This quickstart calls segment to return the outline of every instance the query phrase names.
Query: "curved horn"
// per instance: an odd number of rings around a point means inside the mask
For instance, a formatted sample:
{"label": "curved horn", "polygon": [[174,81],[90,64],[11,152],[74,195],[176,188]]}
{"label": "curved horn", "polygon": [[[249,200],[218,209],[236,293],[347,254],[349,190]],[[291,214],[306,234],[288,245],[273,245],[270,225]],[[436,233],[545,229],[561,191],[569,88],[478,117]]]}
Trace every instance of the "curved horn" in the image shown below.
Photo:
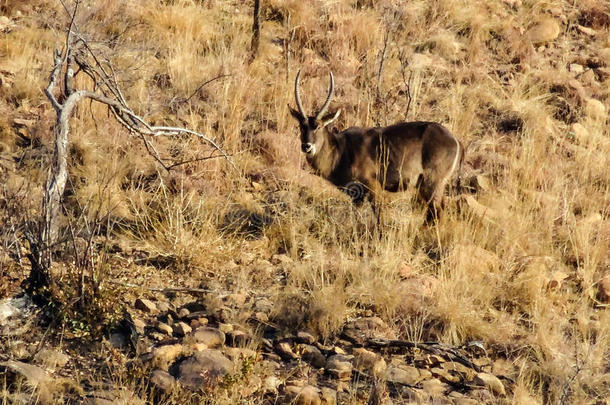
{"label": "curved horn", "polygon": [[301,70],[299,68],[299,70],[296,76],[295,83],[295,96],[297,107],[302,116],[306,118],[307,116],[302,105],[301,97],[300,96],[299,83]]}
{"label": "curved horn", "polygon": [[334,89],[334,77],[332,71],[330,73],[330,86],[328,95],[326,100],[324,104],[316,116],[316,120],[318,120],[324,115],[330,104],[331,99],[333,95]]}

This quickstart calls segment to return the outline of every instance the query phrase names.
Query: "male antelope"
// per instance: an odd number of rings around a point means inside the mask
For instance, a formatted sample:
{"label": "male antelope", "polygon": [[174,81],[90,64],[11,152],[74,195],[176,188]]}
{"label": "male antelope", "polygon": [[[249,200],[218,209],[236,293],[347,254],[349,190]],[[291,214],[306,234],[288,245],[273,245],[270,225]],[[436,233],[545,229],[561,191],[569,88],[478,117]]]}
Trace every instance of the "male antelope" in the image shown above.
{"label": "male antelope", "polygon": [[[327,98],[319,112],[313,116],[308,116],[305,112],[301,100],[299,86],[300,70],[295,79],[295,97],[298,111],[288,106],[293,117],[298,121],[301,134],[301,148],[308,162],[318,175],[328,180],[349,194],[357,201],[366,193],[380,222],[381,196],[383,190],[394,192],[404,190],[411,184],[415,184],[421,197],[428,207],[428,218],[434,217],[442,205],[444,190],[452,175],[462,165],[464,150],[460,142],[450,131],[440,124],[432,122],[403,122],[386,127],[363,128],[359,127],[351,127],[341,132],[328,130],[328,126],[339,117],[341,110],[332,115],[325,116],[334,92],[334,77],[330,71],[330,86]],[[360,194],[359,189],[365,192]]]}

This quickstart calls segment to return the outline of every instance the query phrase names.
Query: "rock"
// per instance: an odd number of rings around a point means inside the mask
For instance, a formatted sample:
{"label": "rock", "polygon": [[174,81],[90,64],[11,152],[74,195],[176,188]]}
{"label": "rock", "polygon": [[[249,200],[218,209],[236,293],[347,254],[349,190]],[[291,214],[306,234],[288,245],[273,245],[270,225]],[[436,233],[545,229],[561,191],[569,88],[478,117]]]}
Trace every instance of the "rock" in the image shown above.
{"label": "rock", "polygon": [[599,299],[602,303],[610,303],[610,275],[608,275],[604,277],[599,281],[599,291],[598,295]]}
{"label": "rock", "polygon": [[558,23],[551,17],[543,17],[526,32],[526,37],[535,45],[539,45],[547,43],[552,41],[556,39],[560,32],[560,27]]}
{"label": "rock", "polygon": [[238,347],[244,347],[248,345],[252,340],[252,336],[249,334],[239,330],[234,330],[226,334],[228,344]]}
{"label": "rock", "polygon": [[433,376],[439,378],[440,378],[444,381],[451,383],[456,383],[460,381],[460,378],[451,374],[449,371],[441,367],[435,367],[430,370]]}
{"label": "rock", "polygon": [[578,75],[584,72],[584,68],[583,66],[579,64],[574,63],[569,65],[569,71]]}
{"label": "rock", "polygon": [[274,350],[275,348],[276,353],[286,360],[293,360],[298,358],[298,356],[294,353],[290,344],[291,343],[285,342],[278,342],[275,346]]}
{"label": "rock", "polygon": [[10,27],[12,26],[12,23],[10,19],[6,16],[0,16],[0,32],[8,32]]}
{"label": "rock", "polygon": [[353,366],[352,364],[353,356],[349,356],[341,354],[337,354],[330,357],[327,362],[326,367],[327,371],[336,378],[343,381],[349,380],[351,377]]}
{"label": "rock", "polygon": [[153,386],[162,391],[167,392],[171,391],[175,385],[175,378],[167,372],[163,370],[158,369],[153,372],[151,378],[151,382]]}
{"label": "rock", "polygon": [[184,346],[180,344],[175,344],[171,345],[166,345],[155,348],[152,352],[152,367],[167,371],[170,365],[184,352]]}
{"label": "rock", "polygon": [[576,25],[576,28],[580,33],[591,36],[595,36],[597,33],[594,29],[580,25]]}
{"label": "rock", "polygon": [[573,135],[578,141],[582,142],[588,139],[589,138],[589,134],[588,130],[581,124],[579,123],[575,123],[571,125],[570,130],[571,135]]}
{"label": "rock", "polygon": [[297,334],[297,341],[300,343],[310,344],[309,345],[316,343],[316,339],[311,333],[303,331],[299,331]]}
{"label": "rock", "polygon": [[422,382],[423,391],[432,397],[444,396],[446,391],[449,389],[448,385],[443,383],[437,379],[432,379]]}
{"label": "rock", "polygon": [[197,353],[182,362],[179,367],[179,376],[178,380],[180,384],[192,390],[197,390],[204,387],[213,386],[224,376],[232,372],[233,368],[233,363],[218,350],[208,349]]}
{"label": "rock", "polygon": [[125,334],[118,332],[114,332],[109,334],[109,341],[112,347],[121,350],[127,347],[128,338]]}
{"label": "rock", "polygon": [[247,348],[228,347],[225,351],[225,355],[229,357],[233,362],[239,361],[244,359],[255,358],[257,357],[257,353],[254,350]]}
{"label": "rock", "polygon": [[159,322],[157,325],[157,330],[161,331],[160,332],[170,336],[172,336],[173,332],[173,328],[167,324],[162,322]]}
{"label": "rock", "polygon": [[208,319],[206,318],[196,318],[198,319],[193,319],[190,321],[190,325],[192,329],[197,329],[208,324]]}
{"label": "rock", "polygon": [[324,405],[336,405],[337,403],[337,391],[333,389],[326,387],[322,387],[321,390],[321,404]]}
{"label": "rock", "polygon": [[264,297],[260,298],[255,302],[254,307],[255,311],[258,312],[268,313],[272,310],[274,305],[273,304],[270,300]]}
{"label": "rock", "polygon": [[385,372],[387,366],[385,361],[381,355],[363,348],[357,348],[353,350],[354,360],[354,366],[359,370],[367,373],[372,376],[378,376]]}
{"label": "rock", "polygon": [[363,343],[367,339],[372,338],[391,339],[395,338],[393,333],[383,320],[377,317],[366,317],[364,318],[359,318],[349,322],[344,326],[343,335],[349,340],[355,342]]}
{"label": "rock", "polygon": [[133,319],[133,323],[135,327],[137,332],[141,334],[142,332],[143,334],[146,327],[147,326],[145,322],[139,318],[135,318],[135,317],[131,319]]}
{"label": "rock", "polygon": [[151,301],[147,299],[140,299],[140,298],[136,300],[134,305],[136,309],[138,309],[146,313],[153,313],[158,311],[157,307],[154,302]]}
{"label": "rock", "polygon": [[401,365],[400,367],[392,366],[388,367],[386,374],[386,378],[388,382],[396,383],[410,386],[414,386],[420,382],[423,379],[418,369],[414,367],[406,365]]}
{"label": "rock", "polygon": [[506,395],[505,389],[503,383],[497,377],[492,374],[482,372],[477,374],[474,380],[474,383],[485,387],[491,390],[494,394],[502,396]]}
{"label": "rock", "polygon": [[243,307],[245,303],[247,298],[245,294],[238,293],[234,293],[227,296],[227,299],[231,305],[238,308]]}
{"label": "rock", "polygon": [[5,362],[0,362],[0,367],[6,367],[7,370],[10,370],[14,373],[23,376],[26,380],[29,386],[37,389],[38,397],[39,402],[44,405],[53,403],[53,395],[52,395],[54,380],[45,370],[37,366],[17,361],[9,360]]}
{"label": "rock", "polygon": [[234,325],[230,324],[221,323],[218,325],[218,329],[222,332],[226,334],[227,333],[234,330]]}
{"label": "rock", "polygon": [[188,318],[191,313],[187,308],[181,308],[178,312],[178,316],[182,319]]}
{"label": "rock", "polygon": [[161,301],[156,304],[158,310],[163,313],[168,312],[170,309],[170,307],[168,303]]}
{"label": "rock", "polygon": [[183,322],[179,322],[173,326],[173,333],[177,336],[184,336],[191,332],[192,330],[190,326]]}
{"label": "rock", "polygon": [[601,101],[594,99],[590,98],[585,101],[585,109],[588,115],[592,118],[601,122],[605,122],[607,118],[606,112],[606,108]]}
{"label": "rock", "polygon": [[266,323],[269,321],[269,317],[266,313],[262,312],[259,311],[254,314],[254,318],[260,322],[262,323]]}
{"label": "rock", "polygon": [[471,381],[475,378],[476,371],[460,363],[456,362],[447,362],[441,364],[440,367],[445,370],[453,374],[457,374],[462,378],[467,381]]}
{"label": "rock", "polygon": [[304,344],[299,347],[301,352],[301,356],[305,361],[309,362],[312,366],[317,368],[321,368],[325,367],[326,363],[326,358],[317,347],[308,344]]}
{"label": "rock", "polygon": [[283,254],[274,254],[271,258],[270,262],[274,265],[289,265],[293,263],[294,263],[293,259],[288,256],[289,255]]}
{"label": "rock", "polygon": [[209,327],[200,327],[195,330],[191,333],[186,336],[185,341],[187,343],[202,343],[206,344],[210,348],[215,348],[224,345],[226,337],[224,333],[217,329]]}
{"label": "rock", "polygon": [[263,381],[263,388],[265,393],[277,394],[278,390],[278,389],[282,383],[282,381],[277,377],[273,375],[268,377]]}
{"label": "rock", "polygon": [[70,359],[68,355],[57,350],[43,349],[34,355],[34,361],[39,364],[43,365],[47,370],[53,372],[64,367]]}
{"label": "rock", "polygon": [[294,399],[290,403],[297,405],[320,405],[321,401],[319,393],[319,389],[313,386],[309,385],[302,387],[292,385],[286,387],[284,391],[287,396]]}

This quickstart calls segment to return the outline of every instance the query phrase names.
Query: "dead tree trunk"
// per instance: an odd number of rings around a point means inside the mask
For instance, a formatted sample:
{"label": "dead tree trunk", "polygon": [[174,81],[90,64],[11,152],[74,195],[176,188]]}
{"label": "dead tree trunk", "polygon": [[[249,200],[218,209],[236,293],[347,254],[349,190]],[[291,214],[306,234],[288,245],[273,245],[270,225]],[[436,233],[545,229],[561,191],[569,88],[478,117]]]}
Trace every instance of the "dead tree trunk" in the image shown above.
{"label": "dead tree trunk", "polygon": [[259,47],[260,41],[260,28],[261,0],[254,0],[253,19],[252,37],[251,46],[251,61],[255,59],[258,54]]}

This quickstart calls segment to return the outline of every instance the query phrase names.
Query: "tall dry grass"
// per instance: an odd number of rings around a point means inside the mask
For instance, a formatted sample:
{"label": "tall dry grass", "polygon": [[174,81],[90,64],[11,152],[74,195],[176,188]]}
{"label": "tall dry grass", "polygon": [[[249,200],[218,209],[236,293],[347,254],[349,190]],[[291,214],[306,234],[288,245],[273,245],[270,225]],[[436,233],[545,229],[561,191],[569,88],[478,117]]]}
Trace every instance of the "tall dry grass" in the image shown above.
{"label": "tall dry grass", "polygon": [[[184,125],[217,138],[241,170],[239,176],[220,159],[191,163],[166,174],[101,108],[80,107],[73,123],[70,203],[76,213],[89,201],[97,200],[116,223],[112,236],[123,248],[171,258],[163,271],[133,265],[133,277],[223,284],[235,279],[243,290],[265,291],[275,305],[276,321],[287,328],[310,328],[325,337],[334,336],[348,317],[370,312],[382,316],[404,339],[435,339],[456,345],[480,339],[493,355],[508,358],[505,373],[516,381],[513,402],[535,401],[584,403],[608,395],[610,384],[610,318],[607,305],[597,301],[598,281],[610,271],[610,135],[607,118],[589,110],[585,99],[593,97],[609,108],[609,25],[595,23],[596,36],[586,36],[574,28],[598,3],[557,0],[541,2],[450,1],[267,1],[265,7],[260,54],[248,65],[251,5],[238,1],[108,1],[84,2],[76,24],[117,67],[126,98],[136,111],[154,122]],[[285,105],[293,102],[293,74],[303,68],[303,92],[306,108],[312,110],[324,100],[329,68],[335,73],[337,89],[331,108],[343,108],[338,127],[380,125],[405,119],[441,121],[468,146],[466,176],[479,176],[476,198],[483,212],[454,197],[438,224],[424,226],[422,212],[410,193],[390,197],[385,210],[387,224],[380,236],[368,207],[355,208],[339,191],[311,175],[298,151],[297,131]],[[13,30],[0,34],[0,71],[13,83],[0,97],[2,154],[16,156],[24,152],[10,128],[13,118],[34,116],[45,124],[27,134],[49,146],[50,109],[41,91],[51,66],[52,48],[60,43],[68,17],[55,2],[33,0],[26,2],[0,1],[1,11],[17,23]],[[237,207],[274,219],[257,240],[222,226],[227,214]],[[551,17],[560,23],[561,35],[549,45],[534,48],[523,34],[537,17]],[[187,160],[209,153],[204,144],[192,139],[166,139],[158,145],[163,155]],[[280,280],[233,264],[246,262],[244,254],[265,262],[280,252],[293,259],[282,265]],[[607,55],[601,72],[574,77],[568,65]],[[39,184],[44,173],[34,164],[26,171],[8,173]],[[503,132],[498,122],[516,116],[520,128]],[[581,81],[585,98],[569,92],[569,80]],[[411,107],[408,112],[404,78],[410,76]],[[386,36],[388,44],[381,76],[379,66]],[[230,74],[199,89],[203,82],[222,74]],[[579,122],[587,132],[573,133],[572,123]]]}

